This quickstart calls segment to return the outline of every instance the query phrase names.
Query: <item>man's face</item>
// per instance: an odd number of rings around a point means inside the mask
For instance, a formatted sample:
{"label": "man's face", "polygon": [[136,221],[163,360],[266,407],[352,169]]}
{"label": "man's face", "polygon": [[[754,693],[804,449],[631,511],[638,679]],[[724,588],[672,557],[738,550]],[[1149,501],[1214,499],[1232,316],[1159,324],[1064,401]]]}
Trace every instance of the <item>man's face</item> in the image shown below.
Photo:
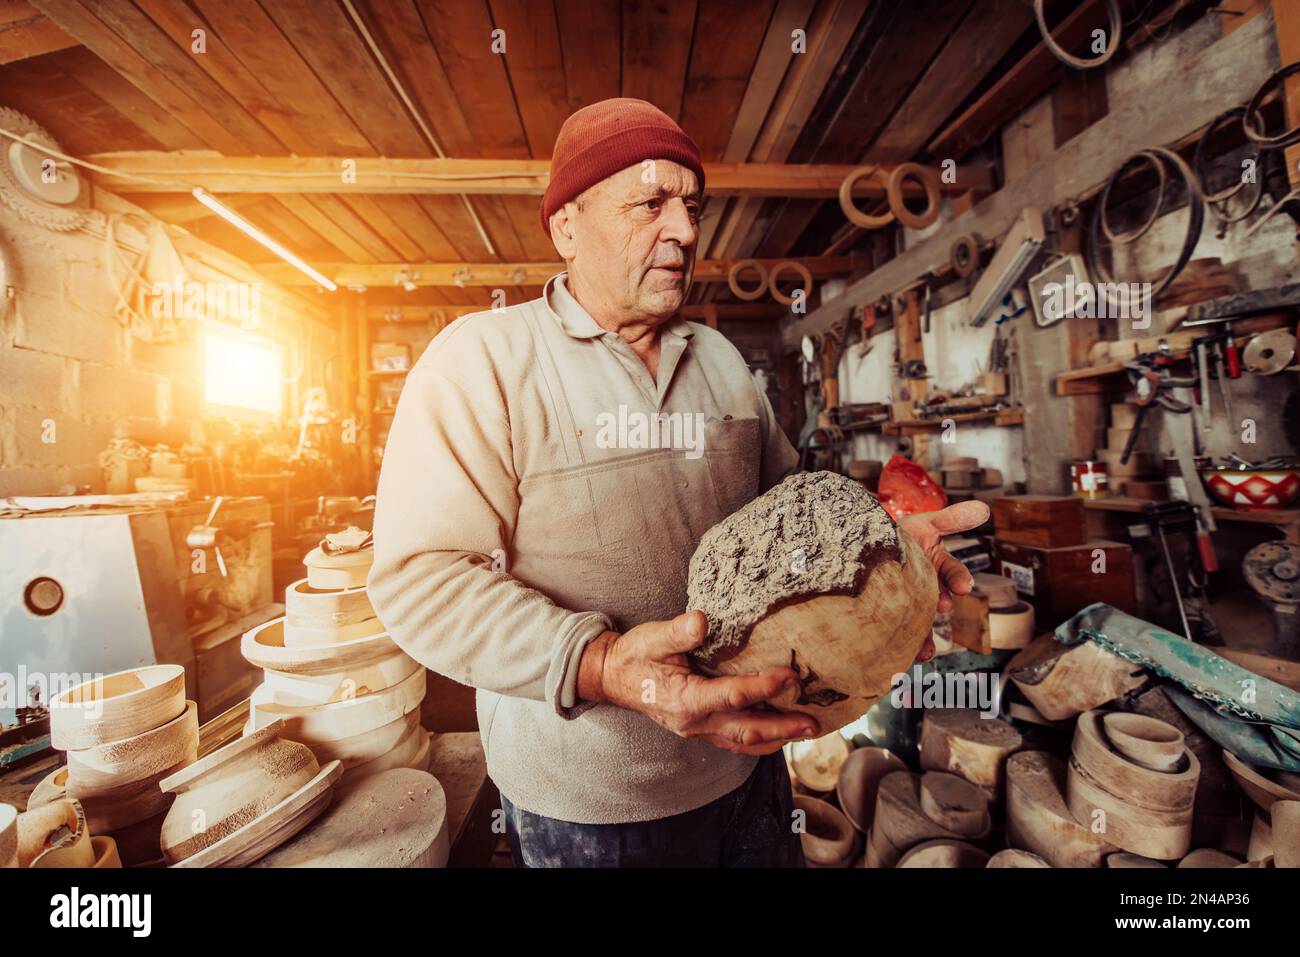
{"label": "man's face", "polygon": [[698,180],[692,171],[667,159],[630,166],[593,187],[565,207],[562,223],[552,222],[552,237],[562,257],[569,262],[570,282],[583,304],[598,317],[617,324],[661,322],[671,317],[684,302],[695,251],[700,204]]}

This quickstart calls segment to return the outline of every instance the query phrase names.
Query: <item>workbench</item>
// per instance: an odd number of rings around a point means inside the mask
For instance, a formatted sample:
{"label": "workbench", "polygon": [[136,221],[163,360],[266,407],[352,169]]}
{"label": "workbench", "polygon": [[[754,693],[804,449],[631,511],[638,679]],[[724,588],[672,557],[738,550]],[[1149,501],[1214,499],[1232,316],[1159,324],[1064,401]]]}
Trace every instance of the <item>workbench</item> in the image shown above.
{"label": "workbench", "polygon": [[[1213,505],[1212,512],[1216,522],[1232,522],[1277,527],[1286,541],[1300,542],[1300,509],[1285,509],[1248,511]],[[1111,520],[1101,513],[1126,513],[1141,514],[1148,502],[1144,500],[1119,496],[1112,496],[1103,498],[1084,500],[1084,509],[1096,516],[1089,519],[1090,533],[1103,534],[1110,526]],[[1125,521],[1125,525],[1135,523]]]}

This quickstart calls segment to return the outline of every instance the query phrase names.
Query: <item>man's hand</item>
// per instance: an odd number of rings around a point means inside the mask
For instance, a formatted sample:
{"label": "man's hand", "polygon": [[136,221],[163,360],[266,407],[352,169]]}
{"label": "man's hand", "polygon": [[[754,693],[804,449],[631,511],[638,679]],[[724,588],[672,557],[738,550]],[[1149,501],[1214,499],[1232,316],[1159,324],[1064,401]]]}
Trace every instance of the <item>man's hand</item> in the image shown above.
{"label": "man's hand", "polygon": [[[951,595],[967,595],[973,586],[973,577],[966,567],[943,548],[942,536],[969,530],[980,526],[988,519],[990,510],[986,504],[976,501],[967,501],[950,506],[938,511],[906,516],[898,521],[899,528],[916,542],[935,566],[939,579],[938,612],[950,612],[953,606]],[[934,655],[933,642],[928,637],[917,659],[924,662]]]}
{"label": "man's hand", "polygon": [[624,633],[605,632],[586,646],[579,666],[578,693],[583,700],[609,703],[642,713],[681,737],[700,737],[725,750],[752,756],[774,753],[788,740],[819,735],[817,721],[809,715],[745,710],[778,695],[788,683],[797,683],[797,675],[791,668],[774,668],[752,675],[709,678],[692,672],[685,653],[699,646],[708,631],[704,613],[694,610],[669,621],[646,622]]}

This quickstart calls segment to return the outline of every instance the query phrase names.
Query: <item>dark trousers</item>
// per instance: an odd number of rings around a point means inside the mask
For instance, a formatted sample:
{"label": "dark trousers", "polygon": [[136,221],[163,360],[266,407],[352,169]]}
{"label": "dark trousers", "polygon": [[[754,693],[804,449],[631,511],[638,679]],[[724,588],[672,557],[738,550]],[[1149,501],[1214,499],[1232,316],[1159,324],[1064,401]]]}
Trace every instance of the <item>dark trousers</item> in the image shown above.
{"label": "dark trousers", "polygon": [[746,782],[728,794],[700,808],[662,819],[624,824],[577,824],[522,811],[502,794],[501,801],[515,867],[804,867],[800,836],[795,833],[791,784],[783,754],[779,752],[762,757]]}

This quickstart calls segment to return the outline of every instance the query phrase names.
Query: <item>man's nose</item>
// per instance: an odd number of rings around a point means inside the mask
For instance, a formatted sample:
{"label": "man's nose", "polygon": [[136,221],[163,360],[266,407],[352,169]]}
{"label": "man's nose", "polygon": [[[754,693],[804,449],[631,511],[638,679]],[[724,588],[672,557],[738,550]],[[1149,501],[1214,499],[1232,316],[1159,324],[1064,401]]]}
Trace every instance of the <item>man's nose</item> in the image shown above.
{"label": "man's nose", "polygon": [[665,204],[661,222],[661,239],[665,241],[674,241],[683,247],[693,247],[698,234],[697,226],[692,220],[689,210],[684,200],[679,197],[674,197]]}

